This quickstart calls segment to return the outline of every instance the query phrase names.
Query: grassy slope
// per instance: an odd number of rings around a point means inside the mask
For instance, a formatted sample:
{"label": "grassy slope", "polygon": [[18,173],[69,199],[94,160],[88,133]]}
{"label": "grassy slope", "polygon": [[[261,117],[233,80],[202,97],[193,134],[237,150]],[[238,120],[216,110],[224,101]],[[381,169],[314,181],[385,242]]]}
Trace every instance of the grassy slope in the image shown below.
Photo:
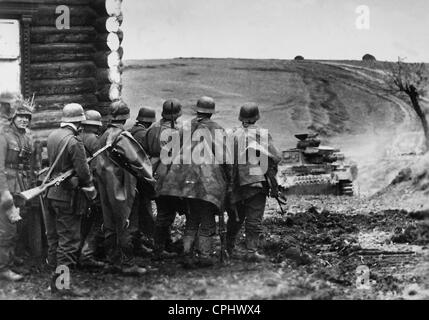
{"label": "grassy slope", "polygon": [[299,62],[284,60],[206,59],[192,59],[127,61],[124,76],[124,99],[131,106],[133,119],[141,106],[149,106],[155,108],[159,117],[163,101],[168,98],[179,98],[185,106],[183,119],[191,118],[192,114],[192,107],[200,96],[207,95],[215,98],[218,112],[215,117],[225,128],[240,125],[237,119],[240,105],[250,100],[260,104],[261,114],[260,126],[269,129],[277,146],[282,150],[296,146],[296,141],[293,134],[311,131],[322,133],[323,144],[330,144],[340,149],[349,157],[358,163],[359,169],[358,188],[363,195],[371,194],[387,185],[403,167],[409,165],[410,161],[399,156],[404,153],[418,152],[421,134],[419,124],[409,106],[406,98],[399,98],[386,93],[382,84],[383,72],[389,67],[387,62],[369,65],[359,61],[307,61]]}
{"label": "grassy slope", "polygon": [[218,112],[217,118],[225,127],[238,125],[237,116],[240,105],[248,101],[258,102],[261,106],[262,118],[259,125],[269,128],[277,144],[282,148],[292,147],[296,142],[292,134],[312,129],[321,133],[328,137],[349,133],[361,133],[390,127],[395,123],[402,120],[403,115],[396,105],[381,97],[381,87],[376,83],[369,83],[366,79],[341,68],[312,61],[297,63],[293,61],[275,60],[194,59],[177,59],[173,60],[128,61],[124,77],[124,97],[131,107],[135,116],[139,106],[147,105],[155,108],[160,112],[162,103],[165,99],[174,97],[180,99],[185,104],[185,117],[191,115],[191,107],[202,94],[216,98]]}

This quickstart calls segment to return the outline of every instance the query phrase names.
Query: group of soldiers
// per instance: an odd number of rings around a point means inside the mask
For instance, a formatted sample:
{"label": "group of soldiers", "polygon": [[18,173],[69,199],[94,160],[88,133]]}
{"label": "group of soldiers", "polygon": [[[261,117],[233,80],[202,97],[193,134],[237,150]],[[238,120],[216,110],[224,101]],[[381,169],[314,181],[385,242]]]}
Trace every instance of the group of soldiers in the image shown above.
{"label": "group of soldiers", "polygon": [[[87,160],[104,147],[114,144],[127,131],[124,127],[130,116],[130,109],[124,104],[113,104],[108,125],[103,127],[102,116],[96,111],[83,109],[81,105],[74,103],[64,106],[60,127],[51,132],[47,140],[49,167],[39,179],[45,182],[70,169],[74,169],[74,176],[48,189],[43,198],[43,212],[48,248],[46,263],[52,272],[51,291],[74,295],[73,288],[58,289],[55,284],[59,274],[55,271],[58,266],[66,266],[71,270],[78,268],[101,268],[132,275],[142,275],[148,271],[137,263],[136,255],[149,255],[156,260],[173,258],[180,254],[183,266],[187,268],[209,267],[215,263],[214,250],[214,238],[216,234],[216,216],[227,212],[226,250],[230,256],[237,255],[236,244],[238,235],[243,223],[246,229],[246,250],[240,257],[254,261],[260,261],[266,258],[258,249],[262,234],[262,220],[267,197],[277,195],[276,179],[277,167],[280,158],[270,136],[266,152],[268,157],[268,171],[257,174],[248,174],[254,164],[248,163],[238,164],[235,153],[233,163],[189,164],[162,161],[162,150],[166,143],[161,137],[165,130],[176,131],[181,137],[186,129],[192,133],[201,128],[214,138],[216,130],[225,131],[212,117],[216,113],[215,102],[211,97],[201,97],[194,107],[195,117],[190,121],[180,121],[182,106],[179,100],[173,99],[164,102],[160,121],[156,121],[156,111],[146,107],[140,108],[135,124],[129,132],[150,160],[154,181],[153,192],[148,192],[147,183],[134,174],[108,151],[100,153],[92,162]],[[32,113],[30,102],[0,96],[1,110],[12,110],[8,116],[9,123],[4,123],[0,137],[0,278],[12,281],[22,280],[23,276],[14,271],[17,225],[30,212],[25,212],[25,204],[18,204],[18,194],[34,184],[33,174],[41,169],[40,158],[36,157],[29,129]],[[256,123],[260,117],[258,104],[246,103],[240,108],[239,119],[242,124],[232,131],[236,140],[246,136],[250,130],[260,130]],[[187,217],[181,250],[174,247],[170,232],[177,214]],[[200,142],[192,140],[189,146],[193,152]],[[181,141],[179,158],[185,151],[186,143]],[[157,215],[153,218],[152,207],[155,200]]]}

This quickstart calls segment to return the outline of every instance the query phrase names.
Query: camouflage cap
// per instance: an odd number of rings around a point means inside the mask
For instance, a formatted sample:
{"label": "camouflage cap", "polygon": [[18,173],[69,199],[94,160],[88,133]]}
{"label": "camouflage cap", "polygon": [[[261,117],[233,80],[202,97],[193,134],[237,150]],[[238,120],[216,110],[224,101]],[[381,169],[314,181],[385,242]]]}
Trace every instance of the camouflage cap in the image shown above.
{"label": "camouflage cap", "polygon": [[111,104],[111,116],[112,120],[126,120],[130,118],[130,110],[125,102],[121,101],[116,101]]}

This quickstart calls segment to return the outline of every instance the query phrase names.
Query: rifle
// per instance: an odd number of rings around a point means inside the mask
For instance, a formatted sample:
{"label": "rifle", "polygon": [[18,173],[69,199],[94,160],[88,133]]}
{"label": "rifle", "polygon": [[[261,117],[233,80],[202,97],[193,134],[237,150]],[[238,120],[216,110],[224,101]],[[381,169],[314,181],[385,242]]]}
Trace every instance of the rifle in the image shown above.
{"label": "rifle", "polygon": [[[286,199],[284,198],[280,199],[280,197],[279,193],[275,194],[272,193],[271,196],[272,197],[276,200],[280,208],[282,215],[285,215],[285,213],[283,209],[282,205],[286,205]],[[273,184],[270,179],[266,174],[265,177],[265,178],[270,190],[273,190],[274,188]]]}
{"label": "rifle", "polygon": [[172,101],[170,106],[171,118],[171,129],[175,129],[174,119],[173,115],[174,109],[173,103]]}
{"label": "rifle", "polygon": [[219,225],[220,245],[220,262],[223,264],[227,262],[229,258],[229,256],[226,249],[226,234],[224,217],[224,213],[222,210],[219,215]]}
{"label": "rifle", "polygon": [[[75,169],[70,169],[65,172],[61,174],[57,177],[48,182],[36,187],[22,192],[17,195],[25,201],[28,201],[40,195],[53,186],[58,186],[66,180],[71,177],[75,174]],[[108,149],[112,147],[112,145],[108,144],[96,152],[91,157],[87,158],[88,164]]]}

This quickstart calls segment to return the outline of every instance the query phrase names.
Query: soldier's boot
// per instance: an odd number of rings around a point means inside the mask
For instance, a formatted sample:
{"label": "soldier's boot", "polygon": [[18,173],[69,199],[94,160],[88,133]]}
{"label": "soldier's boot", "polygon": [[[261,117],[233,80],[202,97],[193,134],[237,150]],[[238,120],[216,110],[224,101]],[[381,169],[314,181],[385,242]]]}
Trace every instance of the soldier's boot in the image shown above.
{"label": "soldier's boot", "polygon": [[169,252],[165,250],[167,239],[169,236],[169,228],[167,227],[156,227],[155,229],[154,240],[155,243],[154,248],[154,260],[160,260],[173,258],[177,256],[177,254],[173,252]]}
{"label": "soldier's boot", "polygon": [[138,265],[132,253],[132,249],[131,247],[127,247],[122,249],[120,264],[121,273],[125,275],[132,276],[139,276],[143,275],[147,273],[147,269]]}
{"label": "soldier's boot", "polygon": [[17,282],[23,280],[24,278],[25,277],[20,274],[16,273],[13,271],[9,269],[1,272],[0,273],[0,279],[2,279],[13,282]]}
{"label": "soldier's boot", "polygon": [[199,237],[199,241],[200,253],[199,258],[197,263],[199,267],[210,267],[214,265],[214,261],[211,255],[212,255],[213,249],[213,241],[212,237],[200,236]]}
{"label": "soldier's boot", "polygon": [[227,252],[231,258],[233,256],[236,242],[236,234],[230,233],[232,232],[227,232],[226,239],[226,248]]}
{"label": "soldier's boot", "polygon": [[87,243],[85,243],[81,251],[81,254],[79,258],[78,267],[80,269],[88,270],[95,269],[100,269],[105,267],[106,265],[104,262],[96,260],[94,256],[95,256],[95,254],[96,248],[91,246]]}
{"label": "soldier's boot", "polygon": [[50,285],[50,290],[52,295],[60,297],[85,297],[89,292],[89,290],[85,289],[81,289],[74,286],[72,287],[69,283],[68,287],[63,287],[64,285],[57,279],[62,275],[57,273],[53,273],[51,276]]}
{"label": "soldier's boot", "polygon": [[106,267],[106,263],[96,260],[95,259],[91,257],[89,257],[82,259],[79,263],[78,268],[86,270],[97,269],[101,269],[105,267]]}
{"label": "soldier's boot", "polygon": [[149,248],[142,244],[140,244],[140,245],[134,248],[134,252],[136,256],[146,257],[152,255],[153,251],[153,250]]}
{"label": "soldier's boot", "polygon": [[133,240],[133,251],[135,256],[144,257],[146,257],[152,255],[153,251],[153,250],[145,246],[142,241],[141,236],[139,233],[138,235],[134,235]]}
{"label": "soldier's boot", "polygon": [[233,257],[236,250],[236,245],[237,237],[241,228],[241,224],[234,219],[234,218],[229,216],[227,225],[226,242],[226,249],[230,257]]}
{"label": "soldier's boot", "polygon": [[22,258],[15,255],[12,258],[12,262],[14,266],[19,267],[23,266],[25,262],[26,261]]}
{"label": "soldier's boot", "polygon": [[184,254],[182,263],[184,268],[189,269],[195,268],[196,264],[195,266],[196,261],[194,257],[194,249],[195,235],[185,235],[183,238]]}
{"label": "soldier's boot", "polygon": [[166,236],[166,240],[165,251],[166,251],[170,253],[174,253],[178,254],[183,253],[183,245],[181,240],[179,240],[175,242],[173,242],[172,238],[169,231],[167,238]]}
{"label": "soldier's boot", "polygon": [[246,260],[252,262],[261,262],[266,260],[267,258],[266,256],[258,252],[258,244],[259,242],[257,237],[255,237],[248,235],[248,237],[246,240],[246,245],[247,249]]}
{"label": "soldier's boot", "polygon": [[129,266],[125,266],[121,268],[121,272],[125,275],[134,276],[139,276],[143,275],[147,273],[147,269],[139,266],[137,265],[133,265]]}

